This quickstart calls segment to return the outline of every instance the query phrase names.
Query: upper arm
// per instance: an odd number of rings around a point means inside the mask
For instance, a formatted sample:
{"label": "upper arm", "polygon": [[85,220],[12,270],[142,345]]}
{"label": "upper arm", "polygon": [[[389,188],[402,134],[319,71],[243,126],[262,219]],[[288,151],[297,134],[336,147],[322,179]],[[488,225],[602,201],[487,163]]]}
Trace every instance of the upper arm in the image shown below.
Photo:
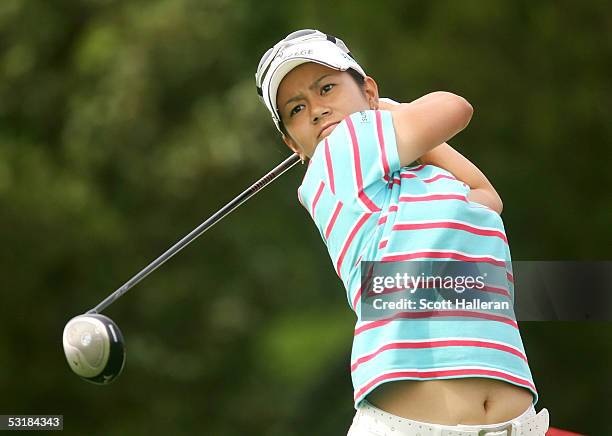
{"label": "upper arm", "polygon": [[430,150],[453,137],[467,126],[471,118],[473,111],[472,106],[462,97],[449,93],[437,93],[437,98],[414,105],[408,104],[392,112],[393,122],[395,128],[397,148],[401,165],[405,166],[413,162]]}

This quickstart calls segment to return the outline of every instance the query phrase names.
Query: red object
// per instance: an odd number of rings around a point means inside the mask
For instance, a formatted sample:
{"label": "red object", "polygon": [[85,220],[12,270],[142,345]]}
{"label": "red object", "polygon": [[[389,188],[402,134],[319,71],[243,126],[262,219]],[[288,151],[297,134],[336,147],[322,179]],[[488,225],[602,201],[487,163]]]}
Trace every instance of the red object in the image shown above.
{"label": "red object", "polygon": [[587,436],[581,433],[577,433],[569,431],[563,430],[553,427],[548,426],[550,427],[546,433],[546,436]]}

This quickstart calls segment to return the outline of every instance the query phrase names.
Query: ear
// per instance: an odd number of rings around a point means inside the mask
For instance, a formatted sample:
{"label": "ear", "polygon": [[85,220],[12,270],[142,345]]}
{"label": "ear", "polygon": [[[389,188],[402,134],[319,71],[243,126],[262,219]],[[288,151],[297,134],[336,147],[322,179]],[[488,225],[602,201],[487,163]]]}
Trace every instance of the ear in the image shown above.
{"label": "ear", "polygon": [[375,110],[379,108],[379,97],[378,88],[377,84],[374,79],[367,75],[364,80],[365,80],[365,85],[364,89],[366,98],[371,109]]}
{"label": "ear", "polygon": [[305,158],[305,157],[304,153],[291,137],[284,134],[282,134],[282,138],[285,143],[291,150],[299,155],[302,160],[303,162]]}

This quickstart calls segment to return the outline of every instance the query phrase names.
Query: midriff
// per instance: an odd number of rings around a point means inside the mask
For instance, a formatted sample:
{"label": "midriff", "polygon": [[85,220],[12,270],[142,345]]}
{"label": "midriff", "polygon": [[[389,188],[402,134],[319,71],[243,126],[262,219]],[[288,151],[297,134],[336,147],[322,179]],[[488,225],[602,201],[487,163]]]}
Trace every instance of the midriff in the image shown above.
{"label": "midriff", "polygon": [[419,421],[447,425],[463,424],[467,425],[490,424],[504,422],[519,416],[529,408],[533,400],[531,391],[500,380],[481,378],[459,378],[457,379],[427,380],[421,381],[403,380],[384,383],[378,387],[367,396],[367,401],[376,407],[389,413],[402,417]]}

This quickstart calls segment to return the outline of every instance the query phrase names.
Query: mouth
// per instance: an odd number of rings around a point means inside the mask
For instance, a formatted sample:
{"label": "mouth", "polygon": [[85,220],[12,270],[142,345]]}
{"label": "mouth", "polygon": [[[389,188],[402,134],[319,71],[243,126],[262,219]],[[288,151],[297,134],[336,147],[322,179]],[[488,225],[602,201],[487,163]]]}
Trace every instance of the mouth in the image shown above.
{"label": "mouth", "polygon": [[320,140],[329,135],[333,130],[339,122],[332,122],[334,123],[329,123],[323,126],[318,136],[319,141]]}

